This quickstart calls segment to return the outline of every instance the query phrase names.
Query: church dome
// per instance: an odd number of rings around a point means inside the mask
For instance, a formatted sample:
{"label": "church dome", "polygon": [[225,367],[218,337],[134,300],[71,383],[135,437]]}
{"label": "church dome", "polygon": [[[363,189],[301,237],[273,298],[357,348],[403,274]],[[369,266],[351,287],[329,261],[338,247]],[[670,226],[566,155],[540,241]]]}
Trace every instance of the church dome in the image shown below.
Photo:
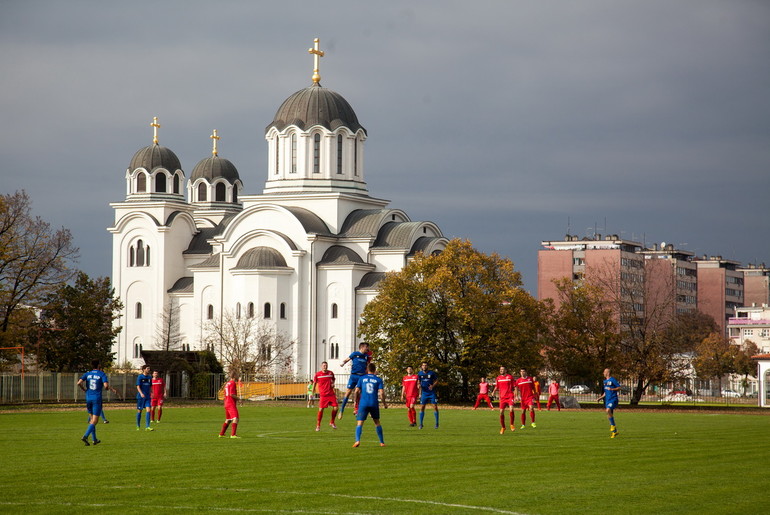
{"label": "church dome", "polygon": [[277,250],[268,247],[260,246],[251,249],[244,253],[239,260],[235,268],[237,270],[260,269],[272,269],[287,268],[286,262],[282,255]]}
{"label": "church dome", "polygon": [[137,151],[130,162],[129,169],[132,171],[138,168],[143,168],[150,172],[159,167],[163,168],[173,173],[177,170],[181,169],[181,165],[179,159],[174,152],[167,148],[154,143]]}
{"label": "church dome", "polygon": [[354,111],[348,102],[338,93],[316,83],[311,86],[296,92],[287,98],[279,108],[272,123],[266,128],[266,132],[274,126],[279,132],[291,125],[295,125],[304,131],[313,126],[320,125],[328,130],[333,131],[342,126],[346,127],[354,133],[361,129],[366,133],[365,129],[361,126]]}
{"label": "church dome", "polygon": [[240,179],[239,174],[233,163],[226,159],[218,156],[213,156],[202,160],[193,169],[190,179],[191,183],[200,178],[207,179],[210,183],[219,178],[223,178],[232,183]]}

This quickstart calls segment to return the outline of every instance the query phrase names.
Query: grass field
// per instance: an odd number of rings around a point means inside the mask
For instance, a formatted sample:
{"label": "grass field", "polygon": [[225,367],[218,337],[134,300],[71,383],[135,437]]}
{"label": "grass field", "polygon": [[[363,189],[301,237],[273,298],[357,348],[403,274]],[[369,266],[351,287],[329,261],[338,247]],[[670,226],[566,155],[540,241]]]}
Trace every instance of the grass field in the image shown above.
{"label": "grass field", "polygon": [[106,408],[111,424],[97,427],[101,445],[85,447],[79,439],[87,428],[85,411],[3,412],[0,416],[0,511],[32,513],[158,513],[199,511],[275,513],[510,513],[533,514],[595,513],[766,513],[770,504],[770,417],[766,415],[645,412],[619,409],[615,414],[621,436],[610,440],[606,418],[601,411],[537,412],[537,427],[499,435],[498,412],[448,409],[441,412],[441,428],[434,430],[432,413],[426,412],[426,429],[408,428],[405,411],[401,406],[381,412],[387,447],[379,448],[372,421],[365,424],[361,448],[352,449],[354,434],[352,409],[333,431],[324,419],[321,432],[314,432],[316,409],[254,405],[241,407],[240,440],[216,438],[224,414],[221,406],[176,408],[171,405],[155,432],[135,431],[135,410]]}

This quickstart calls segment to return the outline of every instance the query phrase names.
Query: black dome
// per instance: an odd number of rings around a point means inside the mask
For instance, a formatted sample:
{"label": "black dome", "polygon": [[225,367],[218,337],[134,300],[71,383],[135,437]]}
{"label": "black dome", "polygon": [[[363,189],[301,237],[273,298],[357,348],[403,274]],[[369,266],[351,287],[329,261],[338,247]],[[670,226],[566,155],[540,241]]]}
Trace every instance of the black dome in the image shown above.
{"label": "black dome", "polygon": [[319,125],[331,131],[343,126],[355,133],[360,129],[366,131],[360,124],[354,111],[348,102],[340,94],[316,84],[296,92],[285,100],[278,110],[272,123],[266,129],[266,133],[272,126],[281,131],[290,125],[295,125],[303,130]]}
{"label": "black dome", "polygon": [[151,172],[156,168],[161,167],[172,173],[181,168],[180,161],[173,151],[165,147],[156,144],[145,147],[136,152],[131,161],[129,167],[131,171],[141,167]]}
{"label": "black dome", "polygon": [[223,178],[232,183],[239,179],[239,174],[233,163],[226,159],[217,156],[213,156],[202,160],[194,167],[191,175],[190,180],[194,181],[200,178],[204,178],[211,182],[215,179],[219,178]]}

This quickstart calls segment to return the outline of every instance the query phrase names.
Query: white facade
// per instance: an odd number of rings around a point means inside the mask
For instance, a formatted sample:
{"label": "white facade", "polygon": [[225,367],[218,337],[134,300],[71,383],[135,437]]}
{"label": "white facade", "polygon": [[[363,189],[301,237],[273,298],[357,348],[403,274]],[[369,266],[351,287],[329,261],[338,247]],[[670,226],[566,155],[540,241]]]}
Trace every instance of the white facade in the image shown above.
{"label": "white facade", "polygon": [[[431,253],[441,251],[448,241],[432,222],[412,222],[404,211],[388,208],[388,201],[369,196],[364,179],[363,148],[366,135],[349,106],[339,95],[316,84],[292,95],[284,103],[265,132],[269,148],[265,188],[262,194],[243,195],[240,176],[230,162],[217,156],[216,142],[212,158],[202,160],[187,180],[174,153],[156,143],[137,152],[126,173],[126,200],[112,204],[116,220],[109,230],[113,235],[113,284],[125,307],[118,323],[123,328],[115,345],[116,363],[141,364],[140,350],[159,349],[155,339],[165,307],[171,303],[178,313],[185,349],[205,349],[206,321],[229,312],[262,317],[294,341],[293,368],[298,375],[312,372],[326,359],[333,368],[358,346],[357,325],[364,306],[377,295],[377,284],[386,272],[400,270],[416,252]],[[331,99],[343,107],[332,113],[314,107]]]}

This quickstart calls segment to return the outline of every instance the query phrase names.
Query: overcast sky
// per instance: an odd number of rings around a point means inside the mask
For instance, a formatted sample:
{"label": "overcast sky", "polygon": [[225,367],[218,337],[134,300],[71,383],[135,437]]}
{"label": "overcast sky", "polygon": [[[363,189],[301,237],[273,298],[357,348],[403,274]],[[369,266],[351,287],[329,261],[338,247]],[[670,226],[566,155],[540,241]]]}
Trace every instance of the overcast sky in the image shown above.
{"label": "overcast sky", "polygon": [[367,130],[365,170],[370,195],[391,200],[391,207],[403,209],[412,219],[436,221],[446,236],[468,238],[478,249],[511,257],[531,293],[536,293],[537,253],[542,240],[610,233],[649,244],[664,241],[698,254],[719,255],[745,263],[770,262],[770,2],[761,0],[453,1],[324,2],[70,1],[0,0],[0,193],[26,189],[33,201],[34,214],[72,230],[82,255],[79,266],[92,277],[111,274],[111,203],[125,199],[125,171],[134,152],[152,142],[151,117],[160,118],[160,143],[176,152],[188,177],[197,162],[210,155],[210,130],[218,129],[220,155],[237,165],[247,194],[261,193],[266,176],[267,148],[263,133],[284,98],[311,84],[312,58],[306,51],[317,36],[326,55],[321,61],[321,84],[345,96]]}

